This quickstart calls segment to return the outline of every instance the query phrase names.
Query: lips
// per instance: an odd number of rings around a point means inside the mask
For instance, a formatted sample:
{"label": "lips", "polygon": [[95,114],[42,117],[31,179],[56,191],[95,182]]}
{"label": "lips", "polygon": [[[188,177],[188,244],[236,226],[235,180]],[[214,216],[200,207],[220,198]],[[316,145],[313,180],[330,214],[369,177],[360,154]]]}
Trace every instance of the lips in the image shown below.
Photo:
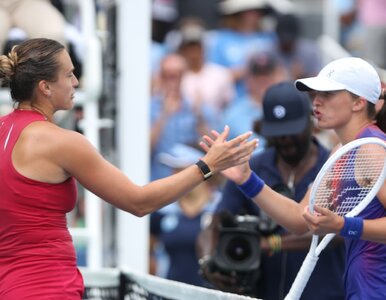
{"label": "lips", "polygon": [[313,112],[314,117],[318,119],[322,118],[321,117],[321,114],[318,110],[314,109]]}

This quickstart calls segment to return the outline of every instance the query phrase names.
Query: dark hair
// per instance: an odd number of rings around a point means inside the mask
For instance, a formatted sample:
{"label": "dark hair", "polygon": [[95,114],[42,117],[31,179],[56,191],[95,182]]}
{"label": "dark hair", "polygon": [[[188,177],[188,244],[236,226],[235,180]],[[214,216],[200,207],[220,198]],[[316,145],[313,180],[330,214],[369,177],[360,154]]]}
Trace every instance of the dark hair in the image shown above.
{"label": "dark hair", "polygon": [[276,32],[280,38],[287,40],[292,40],[297,39],[300,35],[301,34],[300,29],[300,22],[297,16],[293,14],[281,14],[283,15],[278,15],[277,19]]}
{"label": "dark hair", "polygon": [[386,95],[385,90],[382,90],[382,92],[380,98],[381,99],[383,99],[383,105],[380,110],[376,113],[375,110],[375,105],[373,105],[374,109],[375,118],[376,124],[382,131],[386,133]]}
{"label": "dark hair", "polygon": [[31,98],[35,88],[39,81],[43,80],[52,81],[56,80],[60,65],[57,56],[66,48],[61,44],[54,40],[43,38],[38,38],[36,39],[30,39],[21,43],[21,44],[14,46],[9,54],[0,56],[0,78],[4,83],[9,85],[12,99],[16,102],[20,102]]}
{"label": "dark hair", "polygon": [[[366,101],[367,103],[367,115],[369,119],[374,120],[375,120],[375,124],[384,132],[386,133],[386,99],[385,90],[382,90],[381,94],[379,98],[380,100],[384,100],[383,106],[381,108],[377,113],[376,109],[376,105],[375,104],[368,101]],[[353,98],[358,98],[361,97],[351,92],[349,92]]]}

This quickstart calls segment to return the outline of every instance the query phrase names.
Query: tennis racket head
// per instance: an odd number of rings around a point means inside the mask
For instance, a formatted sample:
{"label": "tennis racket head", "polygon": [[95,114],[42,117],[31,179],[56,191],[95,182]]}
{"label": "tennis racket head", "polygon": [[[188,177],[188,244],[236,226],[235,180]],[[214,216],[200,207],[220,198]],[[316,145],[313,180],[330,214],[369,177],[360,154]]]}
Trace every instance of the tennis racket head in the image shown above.
{"label": "tennis racket head", "polygon": [[311,213],[315,205],[326,208],[341,216],[354,216],[360,213],[371,201],[385,182],[386,166],[386,142],[378,138],[368,137],[370,138],[361,138],[348,143],[337,150],[325,163],[319,172],[314,182],[311,190],[309,206]]}

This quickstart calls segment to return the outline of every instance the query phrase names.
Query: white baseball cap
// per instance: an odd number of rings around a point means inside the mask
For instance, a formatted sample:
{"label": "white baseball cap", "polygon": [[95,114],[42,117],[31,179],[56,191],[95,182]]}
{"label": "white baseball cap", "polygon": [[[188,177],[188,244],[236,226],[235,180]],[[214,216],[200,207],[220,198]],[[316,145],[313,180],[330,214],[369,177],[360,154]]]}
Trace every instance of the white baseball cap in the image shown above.
{"label": "white baseball cap", "polygon": [[368,101],[375,104],[379,99],[381,92],[381,80],[375,68],[363,59],[355,57],[345,57],[332,61],[323,68],[316,77],[305,78],[296,80],[295,83],[296,88],[301,91],[308,91],[312,90],[319,91],[333,91],[346,90],[356,95],[364,98]]}

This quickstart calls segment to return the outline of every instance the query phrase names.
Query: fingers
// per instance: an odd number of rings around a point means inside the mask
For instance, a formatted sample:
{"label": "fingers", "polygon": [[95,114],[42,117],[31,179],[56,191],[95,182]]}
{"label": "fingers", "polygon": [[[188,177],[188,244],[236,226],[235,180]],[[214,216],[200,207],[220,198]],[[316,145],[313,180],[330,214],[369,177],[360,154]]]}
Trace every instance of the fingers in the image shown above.
{"label": "fingers", "polygon": [[331,213],[332,213],[329,209],[318,206],[315,205],[314,208],[314,214],[317,216],[326,216]]}
{"label": "fingers", "polygon": [[226,141],[227,138],[229,134],[230,129],[228,125],[225,125],[223,132],[221,134],[217,135],[218,133],[214,130],[212,130],[212,134],[214,134],[214,136],[217,136],[216,140],[218,140],[222,142]]}
{"label": "fingers", "polygon": [[235,146],[239,145],[248,139],[252,134],[252,132],[250,131],[245,133],[241,135],[240,135],[233,139],[228,142],[232,147]]}
{"label": "fingers", "polygon": [[209,148],[214,144],[214,140],[210,137],[206,135],[205,134],[202,138],[209,147]]}
{"label": "fingers", "polygon": [[202,141],[201,142],[200,140],[199,145],[205,152],[208,152],[210,148],[207,144]]}
{"label": "fingers", "polygon": [[219,134],[221,133],[219,133],[215,130],[211,130],[212,135],[216,138],[221,135]]}
{"label": "fingers", "polygon": [[308,205],[304,207],[302,216],[303,216],[305,220],[309,223],[313,223],[313,216],[310,212],[309,207]]}
{"label": "fingers", "polygon": [[303,212],[303,216],[306,221],[310,224],[315,226],[319,224],[321,219],[320,218],[321,214],[317,212],[318,207],[316,206],[315,205],[313,209],[314,211],[312,214],[311,212],[308,205],[304,208]]}
{"label": "fingers", "polygon": [[[223,132],[221,134],[216,131],[217,130],[212,130],[211,133],[213,137],[206,135],[203,136],[202,139],[206,144],[205,146],[203,142],[200,142],[200,146],[207,152],[208,150],[214,143],[219,142],[226,142],[226,138],[228,137],[229,133],[229,127],[226,125]],[[253,133],[249,131],[229,141],[228,140],[229,147],[233,147],[245,144],[248,140],[248,139]],[[254,151],[258,144],[258,139],[253,139],[255,140],[249,141],[251,143],[246,147],[252,147]]]}

